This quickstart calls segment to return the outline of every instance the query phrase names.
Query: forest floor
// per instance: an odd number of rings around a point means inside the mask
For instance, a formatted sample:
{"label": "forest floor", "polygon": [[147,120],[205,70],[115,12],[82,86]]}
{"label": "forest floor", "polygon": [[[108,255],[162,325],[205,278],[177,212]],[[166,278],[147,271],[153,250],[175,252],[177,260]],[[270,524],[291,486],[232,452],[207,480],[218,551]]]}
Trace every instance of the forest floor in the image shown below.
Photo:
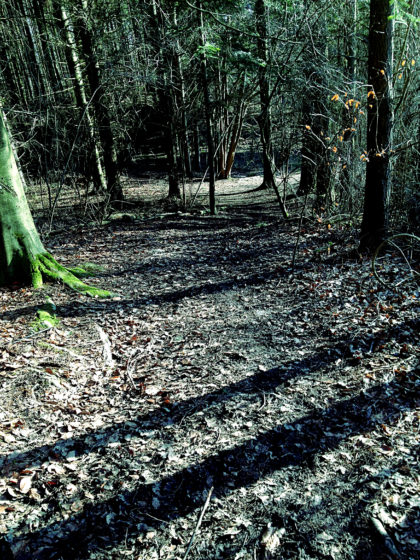
{"label": "forest floor", "polygon": [[[383,288],[372,275],[369,260],[351,256],[356,243],[350,232],[326,221],[308,220],[302,228],[295,271],[290,268],[298,230],[298,220],[284,222],[271,193],[234,194],[258,186],[258,176],[226,182],[217,217],[201,212],[172,212],[156,202],[165,192],[163,183],[129,181],[125,190],[133,202],[130,212],[104,224],[71,228],[72,205],[57,214],[63,226],[47,240],[47,247],[62,264],[98,263],[103,269],[88,282],[117,293],[109,300],[90,299],[53,284],[40,291],[19,287],[0,290],[0,533],[1,560],[220,559],[367,560],[420,559],[420,405],[418,288],[408,286],[400,293]],[[36,333],[36,313],[48,298],[60,323]],[[138,206],[135,197],[149,201]]]}

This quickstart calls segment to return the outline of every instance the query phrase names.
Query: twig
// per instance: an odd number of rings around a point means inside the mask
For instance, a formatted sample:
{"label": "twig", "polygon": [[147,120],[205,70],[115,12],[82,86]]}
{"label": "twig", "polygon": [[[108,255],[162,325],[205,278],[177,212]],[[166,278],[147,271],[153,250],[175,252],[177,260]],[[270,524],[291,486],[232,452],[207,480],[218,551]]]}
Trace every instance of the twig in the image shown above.
{"label": "twig", "polygon": [[188,556],[194,540],[195,536],[199,529],[203,519],[204,515],[205,512],[209,505],[212,493],[214,489],[213,485],[209,491],[205,502],[202,509],[198,520],[190,540],[185,554],[182,560],[186,560]]}
{"label": "twig", "polygon": [[[373,273],[378,282],[379,282],[386,287],[390,287],[388,283],[380,278],[378,272],[376,268],[376,263],[379,254],[382,248],[388,244],[389,244],[396,248],[401,254],[411,272],[411,276],[418,277],[420,278],[420,274],[415,270],[411,266],[404,252],[398,244],[394,242],[395,239],[404,238],[408,238],[416,242],[420,242],[420,238],[414,234],[404,233],[400,233],[392,236],[384,240],[376,249],[373,254],[371,264]],[[394,289],[398,289],[398,286],[401,282],[394,286]]]}
{"label": "twig", "polygon": [[42,329],[24,337],[19,339],[12,339],[11,343],[15,343],[23,341],[28,339],[33,338],[39,335],[48,331],[52,330],[55,327],[49,327]]}
{"label": "twig", "polygon": [[145,512],[142,513],[142,514],[161,523],[168,524],[168,521],[161,519],[150,514]]}

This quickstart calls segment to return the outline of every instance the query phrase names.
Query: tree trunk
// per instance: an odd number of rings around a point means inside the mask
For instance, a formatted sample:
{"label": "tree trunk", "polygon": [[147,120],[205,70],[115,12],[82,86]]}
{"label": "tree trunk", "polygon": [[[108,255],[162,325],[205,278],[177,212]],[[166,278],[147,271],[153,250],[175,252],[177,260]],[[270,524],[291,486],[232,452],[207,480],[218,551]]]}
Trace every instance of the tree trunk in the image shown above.
{"label": "tree trunk", "polygon": [[367,252],[373,252],[386,236],[391,182],[391,174],[390,155],[392,144],[393,112],[392,107],[392,74],[393,52],[393,19],[389,19],[393,14],[393,0],[370,0],[370,9],[368,75],[368,79],[370,86],[368,94],[367,145],[367,162],[364,207],[359,250]]}
{"label": "tree trunk", "polygon": [[229,148],[226,157],[225,175],[224,178],[230,178],[231,172],[234,162],[236,150],[239,140],[246,111],[245,103],[241,99],[240,106],[237,113],[235,114],[234,121],[230,137]]}
{"label": "tree trunk", "polygon": [[[160,4],[154,0],[151,7],[151,17],[150,21],[152,32],[151,40],[158,61],[156,70],[158,78],[157,96],[162,117],[163,145],[166,155],[169,191],[167,197],[181,199],[181,194],[179,176],[178,153],[179,141],[177,127],[178,116],[174,79],[174,74],[176,70],[176,48],[168,38],[167,24]],[[172,22],[176,23],[176,16]],[[179,81],[176,86],[179,90]]]}
{"label": "tree trunk", "polygon": [[193,154],[192,167],[195,172],[201,172],[201,165],[200,142],[200,135],[198,123],[195,123],[193,130]]}
{"label": "tree trunk", "polygon": [[35,226],[28,204],[12,148],[2,108],[0,108],[0,286],[11,285],[15,283],[22,283],[31,284],[36,288],[40,287],[45,279],[60,280],[71,288],[83,293],[105,297],[110,296],[109,292],[86,285],[69,270],[63,267],[45,250]]}
{"label": "tree trunk", "polygon": [[261,112],[258,119],[259,123],[261,137],[263,161],[263,182],[260,188],[272,188],[276,195],[283,216],[287,219],[288,215],[284,203],[280,195],[275,179],[275,166],[272,142],[272,129],[270,105],[271,101],[267,71],[268,58],[267,53],[267,15],[266,11],[265,0],[256,0],[255,5],[256,27],[258,35],[257,40],[257,49],[260,62],[258,73]]}
{"label": "tree trunk", "polygon": [[201,58],[201,74],[203,90],[206,121],[207,144],[208,148],[209,185],[209,203],[211,216],[216,214],[215,187],[215,166],[214,161],[215,153],[213,135],[213,131],[212,112],[211,108],[209,86],[207,70],[207,60],[205,50],[204,24],[202,11],[200,14],[201,44],[202,49]]}
{"label": "tree trunk", "polygon": [[[234,115],[233,120],[230,124],[228,121],[228,115],[226,115],[226,120],[225,145],[222,170],[219,173],[218,177],[221,179],[228,179],[230,176],[234,161],[236,151],[239,140],[246,111],[246,101],[244,100],[245,86],[245,73],[244,73],[241,80],[241,84],[238,92],[237,105],[234,109]],[[224,103],[228,104],[228,98]],[[227,127],[231,124],[230,128]]]}
{"label": "tree trunk", "polygon": [[265,4],[265,0],[256,0],[255,5],[256,27],[258,35],[257,42],[257,50],[260,61],[258,69],[258,76],[260,100],[260,106],[261,110],[258,119],[260,130],[262,147],[263,169],[263,182],[260,188],[273,188],[275,185],[275,171],[271,133],[272,126],[271,121],[270,99],[269,84],[267,73],[267,65],[268,61],[267,50],[267,17]]}
{"label": "tree trunk", "polygon": [[[186,101],[185,82],[180,53],[181,51],[181,47],[177,38],[174,52],[176,79],[179,98],[180,109],[180,142],[184,173],[190,180],[192,177],[191,160],[188,133],[188,127],[186,105]],[[175,25],[177,25],[176,14],[174,12],[174,19]]]}
{"label": "tree trunk", "polygon": [[95,164],[93,175],[95,181],[105,193],[107,186],[106,179],[102,164],[99,144],[95,128],[95,125],[87,99],[85,86],[81,69],[79,57],[76,46],[73,26],[63,5],[61,5],[57,10],[58,21],[65,33],[66,41],[66,56],[69,69],[72,75],[74,91],[76,102],[81,112],[81,117],[86,119],[89,137],[93,151]]}
{"label": "tree trunk", "polygon": [[[302,115],[303,133],[301,153],[301,169],[300,180],[297,195],[301,196],[310,194],[313,190],[315,183],[317,164],[316,158],[317,146],[320,130],[317,122],[313,117],[313,110],[312,105],[309,100],[305,97],[302,107]],[[308,92],[307,97],[310,97]]]}
{"label": "tree trunk", "polygon": [[115,145],[110,116],[104,98],[104,90],[101,79],[99,67],[95,52],[91,31],[85,17],[88,12],[88,6],[86,0],[80,0],[81,16],[78,20],[80,36],[83,54],[87,64],[86,71],[91,93],[91,101],[98,127],[99,135],[103,156],[107,185],[107,190],[111,201],[115,202],[122,203],[123,199],[123,193],[119,178]]}

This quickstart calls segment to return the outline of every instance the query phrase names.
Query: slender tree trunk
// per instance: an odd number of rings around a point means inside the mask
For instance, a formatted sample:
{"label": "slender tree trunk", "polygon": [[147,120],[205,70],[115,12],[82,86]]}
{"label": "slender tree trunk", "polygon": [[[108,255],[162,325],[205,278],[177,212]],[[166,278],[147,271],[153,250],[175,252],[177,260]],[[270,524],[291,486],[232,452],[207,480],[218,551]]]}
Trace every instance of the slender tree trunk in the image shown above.
{"label": "slender tree trunk", "polygon": [[255,0],[255,6],[256,28],[258,33],[257,44],[257,50],[260,63],[258,70],[258,76],[260,100],[260,106],[261,110],[258,119],[260,130],[262,147],[263,169],[263,181],[261,188],[275,188],[275,169],[271,134],[272,130],[269,83],[267,72],[268,57],[267,54],[267,18],[265,0]]}
{"label": "slender tree trunk", "polygon": [[62,74],[57,71],[57,67],[54,58],[54,54],[51,42],[54,38],[52,36],[52,30],[47,25],[45,11],[45,3],[41,0],[32,0],[33,13],[38,29],[39,40],[44,61],[46,78],[50,85],[53,84],[53,90],[55,89],[62,90]]}
{"label": "slender tree trunk", "polygon": [[226,107],[226,111],[224,117],[224,136],[225,134],[224,142],[223,155],[221,168],[219,172],[218,178],[222,179],[226,179],[230,177],[231,171],[233,166],[235,155],[241,132],[244,118],[246,111],[246,102],[244,98],[246,78],[245,71],[240,78],[240,83],[236,97],[236,105],[233,110],[233,116],[230,121],[227,109],[229,101],[227,93],[227,83],[225,88],[226,92],[225,98],[222,100]]}
{"label": "slender tree trunk", "polygon": [[277,199],[282,213],[286,219],[288,216],[284,203],[280,195],[275,179],[275,165],[272,142],[271,101],[269,82],[267,71],[268,58],[267,53],[267,15],[266,11],[265,0],[256,0],[255,5],[256,27],[258,35],[257,40],[257,49],[260,60],[258,75],[261,111],[259,117],[259,124],[261,137],[263,161],[263,182],[260,189],[271,188],[274,190]]}
{"label": "slender tree trunk", "polygon": [[153,35],[151,39],[157,61],[157,70],[158,84],[156,91],[160,111],[162,117],[163,139],[163,146],[166,154],[166,158],[169,188],[168,193],[168,198],[181,198],[178,158],[179,141],[177,128],[178,114],[176,99],[174,74],[176,70],[176,61],[175,50],[172,40],[168,40],[168,31],[165,17],[162,11],[162,6],[154,0],[151,6],[151,18],[150,22]]}
{"label": "slender tree trunk", "polygon": [[199,172],[201,171],[201,167],[200,144],[200,135],[198,123],[195,123],[193,130],[193,157],[192,166],[194,171]]}
{"label": "slender tree trunk", "polygon": [[303,133],[301,153],[301,169],[300,180],[297,195],[301,196],[310,194],[313,190],[315,184],[317,163],[316,153],[321,131],[318,122],[313,116],[313,107],[310,101],[308,93],[303,102],[302,109],[302,115]]}
{"label": "slender tree trunk", "polygon": [[[353,209],[353,197],[356,193],[353,174],[354,166],[354,141],[355,123],[354,119],[358,119],[358,111],[353,108],[355,106],[345,105],[343,109],[343,130],[342,134],[344,143],[343,148],[344,165],[341,170],[341,181],[348,199],[344,201],[348,206],[351,213]],[[357,49],[356,39],[357,25],[357,0],[347,0],[346,5],[346,16],[347,21],[346,30],[347,33],[345,42],[346,60],[346,77],[348,81],[348,87],[351,94],[351,98],[355,98],[356,59]]]}
{"label": "slender tree trunk", "polygon": [[80,0],[81,17],[78,18],[78,23],[83,55],[86,61],[86,72],[91,92],[91,101],[97,123],[103,156],[107,185],[107,190],[110,196],[111,201],[115,202],[122,203],[123,199],[123,194],[118,172],[117,157],[111,121],[104,96],[105,94],[101,77],[98,63],[95,52],[92,35],[86,16],[88,9],[87,0]]}
{"label": "slender tree trunk", "polygon": [[370,7],[368,77],[370,87],[368,93],[367,150],[367,162],[364,207],[363,219],[361,229],[360,250],[370,252],[374,250],[386,236],[387,231],[389,203],[391,184],[391,173],[390,154],[392,146],[393,113],[392,104],[392,75],[393,53],[393,19],[389,19],[393,14],[393,0],[370,0]]}
{"label": "slender tree trunk", "polygon": [[209,183],[209,204],[211,216],[216,214],[215,185],[215,161],[214,163],[215,153],[213,135],[213,129],[212,114],[207,67],[207,59],[205,51],[205,41],[204,28],[203,13],[200,11],[201,48],[202,46],[201,61],[201,75],[204,99],[206,122],[207,143],[208,151]]}
{"label": "slender tree trunk", "polygon": [[67,60],[71,74],[73,75],[73,82],[76,102],[80,109],[81,117],[86,119],[89,137],[93,151],[95,164],[94,177],[104,192],[106,192],[107,184],[105,175],[102,164],[99,145],[95,128],[95,123],[91,114],[91,110],[87,100],[85,86],[75,39],[73,26],[69,19],[65,8],[61,5],[59,8],[59,20],[61,25],[65,32],[66,38],[66,50]]}
{"label": "slender tree trunk", "polygon": [[245,104],[242,100],[238,109],[235,115],[231,133],[229,146],[226,157],[225,174],[225,178],[229,178],[231,174],[232,169],[234,162],[236,150],[238,145],[242,128],[243,122],[245,116],[246,110]]}
{"label": "slender tree trunk", "polygon": [[[177,80],[176,78],[179,100],[180,122],[180,141],[183,166],[186,176],[191,179],[192,175],[190,149],[188,134],[188,126],[186,104],[187,106],[184,75],[181,58],[181,47],[178,38],[175,45],[174,54],[175,69]],[[174,8],[174,22],[177,27],[176,12]]]}

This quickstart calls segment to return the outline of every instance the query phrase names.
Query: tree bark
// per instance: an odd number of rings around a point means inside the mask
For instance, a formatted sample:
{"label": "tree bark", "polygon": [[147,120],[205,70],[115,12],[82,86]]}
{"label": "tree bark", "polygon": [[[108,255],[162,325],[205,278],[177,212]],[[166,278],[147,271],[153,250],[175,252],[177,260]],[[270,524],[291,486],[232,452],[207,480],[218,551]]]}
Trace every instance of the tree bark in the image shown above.
{"label": "tree bark", "polygon": [[86,119],[89,137],[93,152],[95,165],[93,174],[94,180],[105,193],[107,188],[107,183],[101,160],[100,148],[96,132],[95,122],[91,114],[91,110],[87,100],[86,91],[74,34],[74,29],[72,24],[63,5],[57,8],[57,15],[59,23],[65,33],[66,43],[66,56],[69,69],[72,75],[75,99],[81,113],[81,117]]}
{"label": "tree bark", "polygon": [[94,46],[91,31],[86,20],[86,16],[88,9],[86,0],[80,0],[81,15],[78,19],[79,29],[83,56],[86,61],[86,72],[90,88],[92,105],[97,123],[100,141],[103,154],[103,162],[105,170],[107,185],[107,191],[112,202],[123,203],[123,193],[119,178],[115,145],[111,121],[104,97],[104,90]]}
{"label": "tree bark", "polygon": [[[181,199],[180,180],[180,166],[178,162],[178,153],[182,151],[182,142],[179,138],[177,127],[179,113],[177,109],[175,87],[178,91],[180,86],[178,79],[174,79],[177,69],[176,48],[169,39],[169,31],[166,27],[167,23],[162,10],[162,6],[154,0],[151,6],[151,16],[150,23],[152,31],[151,41],[158,61],[157,66],[158,85],[156,91],[162,118],[163,138],[163,145],[166,155],[168,179],[168,198]],[[172,22],[175,27],[176,20],[174,13]]]}
{"label": "tree bark", "polygon": [[9,136],[3,111],[0,106],[0,286],[11,285],[15,283],[23,283],[30,284],[36,288],[40,288],[45,279],[60,281],[79,292],[106,298],[110,293],[87,285],[78,278],[69,270],[63,267],[45,250],[35,226],[27,201],[22,181],[18,169]]}
{"label": "tree bark", "polygon": [[271,103],[271,98],[267,68],[268,61],[267,50],[267,15],[266,11],[265,0],[256,0],[255,5],[256,27],[258,35],[257,40],[257,50],[260,61],[258,72],[258,76],[261,112],[258,119],[260,130],[262,147],[263,165],[263,182],[260,189],[273,188],[282,213],[284,218],[288,218],[288,215],[275,180],[275,166],[272,142]]}
{"label": "tree bark", "polygon": [[271,131],[272,131],[270,99],[269,83],[267,73],[268,56],[267,55],[267,17],[265,4],[265,0],[256,0],[255,5],[256,28],[258,33],[257,44],[257,50],[260,61],[258,72],[258,77],[260,100],[260,113],[258,120],[260,131],[262,147],[263,171],[263,182],[260,188],[271,188],[275,187],[275,171]]}
{"label": "tree bark", "polygon": [[211,110],[209,83],[207,69],[207,60],[205,50],[205,43],[204,28],[203,13],[200,11],[201,48],[202,46],[201,61],[201,75],[204,98],[205,113],[206,119],[206,131],[207,135],[208,157],[209,179],[209,203],[211,216],[216,214],[215,185],[215,161],[214,163],[215,154],[213,134],[212,109]]}
{"label": "tree bark", "polygon": [[389,17],[393,15],[393,0],[370,0],[370,9],[368,72],[368,80],[370,85],[368,93],[367,140],[367,160],[364,207],[359,250],[363,252],[373,252],[387,234],[389,204],[391,185],[391,171],[390,156],[392,144],[393,115],[392,102],[393,26],[393,20]]}

